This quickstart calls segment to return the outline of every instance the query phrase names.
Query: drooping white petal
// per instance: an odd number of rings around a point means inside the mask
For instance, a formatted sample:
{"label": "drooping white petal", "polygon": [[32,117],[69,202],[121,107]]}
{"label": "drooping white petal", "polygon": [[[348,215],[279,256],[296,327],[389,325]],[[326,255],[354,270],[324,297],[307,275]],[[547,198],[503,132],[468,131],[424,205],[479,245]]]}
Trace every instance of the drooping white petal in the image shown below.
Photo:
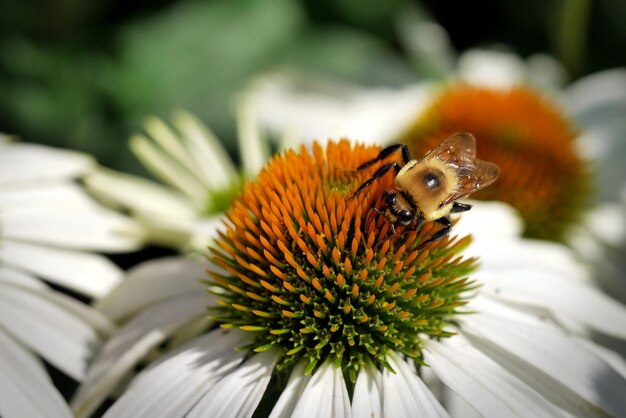
{"label": "drooping white petal", "polygon": [[79,381],[83,379],[87,363],[100,343],[100,339],[95,330],[83,320],[64,309],[47,298],[37,295],[39,291],[26,289],[6,284],[0,284],[0,327],[12,335],[19,341],[71,377]]}
{"label": "drooping white petal", "polygon": [[[127,277],[104,298],[100,300],[96,307],[114,320],[120,321],[152,304],[182,295],[195,293],[206,294],[206,285],[201,284],[200,280],[207,278],[206,268],[209,266],[203,261],[189,257],[164,257],[142,263],[128,271]],[[207,296],[207,306],[211,299]]]}
{"label": "drooping white petal", "polygon": [[428,339],[424,352],[424,358],[443,382],[462,397],[475,409],[486,417],[551,417],[562,416],[561,412],[538,393],[466,342],[460,334],[441,342]]}
{"label": "drooping white petal", "polygon": [[332,417],[350,417],[352,413],[351,410],[349,397],[344,379],[342,373],[341,368],[336,368],[331,360],[326,360],[314,374],[306,386],[295,407],[292,416],[294,418],[302,418],[317,417],[321,418]]}
{"label": "drooping white petal", "polygon": [[212,417],[237,418],[251,417],[262,398],[273,372],[275,364],[278,358],[278,353],[274,351],[267,351],[253,356],[215,384],[212,389],[205,394],[186,416],[190,418]]}
{"label": "drooping white petal", "polygon": [[428,388],[411,367],[395,353],[391,353],[387,358],[391,367],[395,370],[396,374],[391,373],[389,370],[383,370],[382,389],[384,412],[381,416],[398,417],[422,417],[426,418],[435,417],[448,417],[447,413]]}
{"label": "drooping white petal", "polygon": [[48,286],[43,282],[32,275],[21,270],[8,267],[9,266],[0,266],[0,285],[2,282],[14,285],[32,289],[48,289]]}
{"label": "drooping white petal", "polygon": [[[352,402],[352,417],[357,418],[380,418],[384,416],[383,409],[383,392],[382,388],[383,374],[378,370],[371,363],[367,363],[360,371],[355,384]],[[398,416],[396,415],[386,415],[389,416]]]}
{"label": "drooping white petal", "polygon": [[186,146],[197,173],[202,178],[205,185],[212,189],[221,189],[227,187],[237,174],[236,170],[227,152],[221,143],[209,128],[203,124],[194,116],[186,112],[178,112],[174,117],[174,124],[186,140]]}
{"label": "drooping white petal", "polygon": [[73,151],[57,149],[41,145],[18,143],[4,145],[0,150],[0,186],[11,185],[18,183],[58,179],[68,179],[77,177],[85,173],[93,163],[93,159],[87,155]]}
{"label": "drooping white petal", "polygon": [[290,418],[297,403],[304,390],[312,376],[310,375],[304,375],[307,363],[301,362],[295,366],[290,375],[289,379],[278,400],[271,411],[269,418]]}
{"label": "drooping white petal", "polygon": [[619,303],[592,286],[584,283],[571,280],[569,276],[561,276],[539,270],[534,268],[522,267],[505,273],[491,272],[481,270],[476,274],[476,278],[483,283],[480,292],[502,300],[520,303],[548,310],[556,313],[560,316],[569,316],[577,321],[598,331],[621,338],[626,338],[626,308]]}
{"label": "drooping white petal", "polygon": [[134,213],[146,216],[148,214],[157,215],[161,217],[177,219],[193,219],[195,215],[195,208],[185,196],[159,184],[139,177],[102,168],[93,169],[85,178],[84,182],[87,189],[97,197],[117,207],[127,208]]}
{"label": "drooping white petal", "polygon": [[5,418],[71,418],[72,414],[62,397],[56,389],[39,361],[25,349],[14,341],[0,329],[0,385],[0,415]]}
{"label": "drooping white petal", "polygon": [[108,259],[102,256],[75,251],[47,247],[31,244],[5,240],[0,247],[0,260],[7,264],[33,273],[45,279],[89,296],[98,298],[107,293],[122,277],[122,271]]}
{"label": "drooping white petal", "polygon": [[114,331],[115,327],[111,321],[100,312],[70,296],[64,294],[53,290],[42,281],[27,273],[4,266],[0,268],[0,285],[5,284],[32,291],[40,297],[50,300],[54,304],[66,310],[76,317],[81,319],[92,327],[99,333],[103,335],[111,335]]}
{"label": "drooping white petal", "polygon": [[[626,391],[626,381],[606,363],[558,329],[543,323],[533,323],[530,318],[523,322],[512,319],[506,306],[484,300],[477,304],[481,310],[480,314],[463,317],[463,334],[473,337],[470,341],[493,359],[501,359],[500,364],[511,371],[554,403],[573,413],[585,411],[590,415],[600,415],[594,406],[615,415],[620,411],[626,410],[626,399],[622,396]],[[516,315],[525,315],[518,311]]]}
{"label": "drooping white petal", "polygon": [[626,379],[626,360],[618,353],[596,343],[586,338],[577,337],[573,337],[582,345],[607,363],[611,368],[622,376],[622,378]]}
{"label": "drooping white petal", "polygon": [[448,412],[451,417],[474,418],[483,418],[483,416],[477,411],[468,403],[460,396],[452,390],[445,388],[442,398],[441,398],[446,407],[446,411]]}
{"label": "drooping white petal", "polygon": [[204,202],[206,191],[206,187],[190,173],[170,157],[166,155],[145,137],[138,135],[131,137],[130,144],[131,149],[147,168],[157,177],[166,183],[185,194],[194,204],[198,209]]}
{"label": "drooping white petal", "polygon": [[160,344],[178,328],[194,318],[206,315],[206,300],[208,296],[201,293],[196,293],[189,296],[180,296],[145,309],[123,327],[107,342],[91,365],[86,378],[72,402],[73,407],[85,414],[90,414],[116,387],[133,369],[149,351]]}
{"label": "drooping white petal", "polygon": [[48,182],[36,182],[24,184],[20,184],[19,187],[0,187],[0,205],[4,213],[11,210],[16,211],[34,212],[49,211],[54,211],[59,212],[70,211],[77,213],[85,211],[92,211],[98,209],[99,205],[91,198],[75,183],[56,181]]}
{"label": "drooping white petal", "polygon": [[[220,329],[203,336],[176,350],[152,365],[137,376],[117,402],[104,415],[109,418],[124,416],[132,417],[147,416],[154,418],[169,418],[184,417],[203,395],[209,391],[222,377],[233,370],[240,364],[246,353],[242,351],[236,351],[234,348],[249,342],[249,334],[241,331]],[[74,410],[79,418],[85,415],[80,411]]]}
{"label": "drooping white petal", "polygon": [[2,214],[3,230],[3,236],[7,239],[12,239],[25,242],[69,248],[87,250],[93,250],[112,253],[132,251],[138,249],[142,245],[143,232],[138,224],[130,219],[114,212],[100,209],[87,212],[74,213],[70,211],[46,210],[35,211],[7,210]]}

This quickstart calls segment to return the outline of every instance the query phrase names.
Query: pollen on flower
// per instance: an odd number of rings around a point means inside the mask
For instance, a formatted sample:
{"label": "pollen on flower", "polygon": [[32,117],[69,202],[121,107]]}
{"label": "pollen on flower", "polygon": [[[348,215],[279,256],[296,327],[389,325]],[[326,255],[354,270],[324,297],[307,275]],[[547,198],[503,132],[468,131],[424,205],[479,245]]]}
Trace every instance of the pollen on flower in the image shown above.
{"label": "pollen on flower", "polygon": [[384,178],[354,199],[348,199],[356,187],[371,176],[376,167],[358,172],[353,168],[377,155],[380,149],[373,146],[353,146],[347,141],[329,144],[325,149],[315,143],[311,154],[303,147],[300,152],[290,151],[271,160],[255,180],[248,183],[228,211],[225,228],[212,251],[212,260],[224,271],[211,271],[212,285],[218,287],[219,306],[212,311],[213,315],[224,327],[236,327],[254,333],[254,342],[250,349],[257,351],[278,347],[282,353],[279,369],[304,359],[308,364],[307,373],[329,357],[354,380],[360,367],[370,361],[383,366],[389,350],[399,351],[420,361],[423,338],[450,336],[444,329],[450,324],[473,284],[466,276],[474,269],[475,261],[457,255],[469,242],[468,238],[458,239],[450,237],[419,247],[436,229],[429,223],[418,232],[397,228],[393,235],[388,223],[371,208],[381,207],[383,191],[392,187],[393,177]]}
{"label": "pollen on flower", "polygon": [[526,227],[525,236],[560,240],[568,226],[578,221],[591,190],[588,171],[575,149],[575,139],[577,132],[556,106],[536,92],[526,87],[516,87],[509,90],[495,90],[482,87],[463,85],[455,85],[445,89],[438,98],[402,136],[400,140],[408,145],[414,155],[421,155],[455,132],[462,131],[472,132],[479,142],[478,158],[494,162],[500,166],[501,172],[498,181],[491,186],[472,195],[476,199],[505,201],[518,209],[524,219]]}

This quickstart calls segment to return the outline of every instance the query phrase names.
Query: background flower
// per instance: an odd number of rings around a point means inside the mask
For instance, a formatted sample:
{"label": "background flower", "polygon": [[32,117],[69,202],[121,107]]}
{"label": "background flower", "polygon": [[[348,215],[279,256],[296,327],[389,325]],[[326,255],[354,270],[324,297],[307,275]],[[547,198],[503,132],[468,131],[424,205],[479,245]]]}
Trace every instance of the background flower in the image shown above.
{"label": "background flower", "polygon": [[195,117],[185,112],[178,112],[174,117],[175,132],[158,118],[151,118],[145,123],[148,136],[136,135],[130,139],[130,147],[140,160],[152,174],[167,185],[162,185],[139,177],[101,168],[90,173],[85,180],[88,189],[101,200],[115,207],[129,210],[148,231],[149,241],[161,245],[194,250],[204,251],[211,239],[220,214],[227,208],[233,198],[240,190],[243,180],[257,171],[269,155],[268,144],[264,142],[257,126],[254,111],[243,102],[239,107],[239,145],[242,168],[241,174],[224,148],[212,132]]}

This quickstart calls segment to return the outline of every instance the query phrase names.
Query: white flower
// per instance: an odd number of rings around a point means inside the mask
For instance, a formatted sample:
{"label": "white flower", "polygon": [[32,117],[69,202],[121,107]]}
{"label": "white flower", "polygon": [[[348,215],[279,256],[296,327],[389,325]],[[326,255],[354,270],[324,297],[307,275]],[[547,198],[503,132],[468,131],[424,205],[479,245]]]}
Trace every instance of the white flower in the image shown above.
{"label": "white flower", "polygon": [[84,304],[52,288],[41,279],[92,298],[102,296],[122,278],[122,271],[105,257],[90,252],[95,251],[117,252],[133,250],[141,244],[141,230],[130,220],[100,207],[86,195],[74,181],[92,167],[92,160],[85,155],[31,144],[12,143],[5,137],[0,137],[0,370],[0,415],[7,418],[20,417],[70,417],[71,413],[65,401],[54,386],[39,357],[78,382],[85,377],[86,365],[106,335],[113,332],[114,327],[105,316]]}
{"label": "white flower", "polygon": [[218,139],[200,120],[186,112],[177,112],[173,118],[174,131],[159,119],[153,117],[147,120],[145,127],[147,135],[135,135],[130,142],[131,149],[151,173],[166,185],[161,184],[138,177],[101,168],[88,175],[85,181],[87,188],[102,201],[114,207],[128,209],[148,230],[150,240],[157,244],[176,247],[182,249],[204,251],[211,239],[220,214],[240,188],[244,178],[256,174],[269,156],[268,144],[264,142],[257,127],[255,111],[242,99],[238,108],[238,132],[240,156],[243,173],[239,172]]}
{"label": "white flower", "polygon": [[[124,325],[98,355],[71,405],[78,417],[88,416],[106,399],[114,394],[155,349],[163,356],[138,374],[104,416],[131,416],[172,417],[182,416],[251,416],[261,404],[262,414],[274,417],[304,416],[379,417],[448,416],[450,405],[434,396],[441,381],[482,416],[514,416],[619,415],[626,407],[625,361],[575,332],[582,328],[626,339],[626,309],[591,286],[589,272],[574,259],[570,251],[561,245],[519,238],[520,221],[509,207],[493,203],[479,203],[456,224],[454,234],[475,233],[475,240],[466,252],[481,255],[481,265],[474,277],[482,285],[466,309],[474,313],[459,316],[458,336],[424,341],[424,360],[430,367],[416,374],[415,363],[392,350],[385,360],[395,372],[367,363],[360,371],[352,390],[343,373],[327,360],[311,375],[304,375],[305,364],[296,364],[285,383],[270,383],[280,355],[274,350],[257,353],[234,349],[251,343],[253,333],[237,330],[212,329],[216,324],[206,317],[206,306],[215,306],[215,301],[198,281],[207,264],[187,257],[150,261],[132,270],[127,278],[98,308]],[[280,396],[264,398],[265,391],[278,388]],[[434,372],[435,377],[427,378],[426,370]]]}

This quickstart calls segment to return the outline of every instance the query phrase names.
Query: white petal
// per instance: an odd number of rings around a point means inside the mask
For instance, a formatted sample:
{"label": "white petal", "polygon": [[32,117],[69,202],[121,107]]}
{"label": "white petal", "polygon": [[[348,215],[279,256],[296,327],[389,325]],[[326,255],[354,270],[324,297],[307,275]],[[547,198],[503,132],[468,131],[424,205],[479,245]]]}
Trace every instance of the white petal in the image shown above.
{"label": "white petal", "polygon": [[261,126],[279,137],[289,131],[306,141],[319,140],[324,141],[330,138],[346,137],[352,140],[373,143],[385,143],[397,137],[415,118],[429,102],[432,95],[431,87],[427,85],[412,85],[397,89],[361,89],[344,83],[280,74],[275,74],[255,81],[246,98],[254,108],[259,119]]}
{"label": "white petal", "polygon": [[472,235],[475,240],[490,240],[491,244],[495,240],[503,240],[518,237],[522,234],[523,224],[521,218],[516,210],[511,206],[501,202],[472,201],[468,201],[472,206],[471,210],[460,215],[458,222],[454,225],[453,234],[461,236]]}
{"label": "white petal", "polygon": [[111,253],[132,251],[137,249],[141,246],[143,232],[137,223],[119,214],[106,210],[83,211],[75,213],[71,211],[44,210],[36,212],[28,211],[5,211],[2,216],[4,237],[11,239],[39,244],[86,250],[94,250]]}
{"label": "white petal", "polygon": [[563,245],[540,240],[522,239],[510,240],[477,240],[469,247],[468,252],[472,255],[477,255],[480,259],[480,268],[477,274],[488,273],[497,273],[502,276],[506,276],[508,272],[520,270],[529,271],[536,271],[546,274],[551,274],[556,277],[566,277],[568,281],[585,282],[591,282],[590,272],[585,266],[575,259],[573,252]]}
{"label": "white petal", "polygon": [[56,181],[40,182],[22,184],[18,187],[8,187],[0,188],[0,206],[5,214],[9,210],[30,212],[53,211],[62,212],[70,210],[75,213],[94,210],[100,206],[86,194],[84,190],[74,183]]}
{"label": "white petal", "polygon": [[173,158],[183,167],[184,167],[193,174],[195,174],[195,167],[188,151],[185,146],[185,144],[178,134],[173,131],[169,126],[160,119],[156,117],[149,117],[145,123],[145,128],[151,139],[159,145],[167,155]]}
{"label": "white petal", "polygon": [[160,344],[174,332],[179,327],[195,318],[205,316],[207,295],[199,294],[194,294],[186,297],[181,296],[146,309],[142,313],[131,320],[112,337],[102,349],[90,367],[86,378],[72,402],[73,408],[84,414],[90,414],[101,402],[107,398],[148,352]]}
{"label": "white petal", "polygon": [[595,110],[599,108],[603,111],[602,106],[611,107],[618,103],[624,103],[626,100],[626,70],[623,68],[617,68],[598,72],[580,79],[569,86],[567,90],[567,102],[573,112],[578,114]]}
{"label": "white petal", "polygon": [[207,191],[205,186],[184,168],[165,154],[146,138],[142,136],[137,135],[131,138],[130,145],[131,149],[142,162],[156,177],[185,194],[194,204],[198,208],[202,207]]}
{"label": "white petal", "polygon": [[221,189],[227,187],[236,176],[237,172],[227,152],[221,143],[209,128],[194,116],[186,112],[178,112],[174,118],[174,123],[185,139],[188,152],[192,159],[198,172],[197,174],[204,180],[204,184],[213,189]]}
{"label": "white petal", "polygon": [[451,417],[474,418],[483,418],[483,416],[477,411],[468,403],[460,396],[455,392],[447,388],[444,392],[444,396],[442,397],[442,401],[445,405],[447,411]]}
{"label": "white petal", "polygon": [[38,291],[0,284],[0,326],[16,338],[69,376],[79,381],[83,379],[87,363],[100,343],[100,339],[96,332],[90,325],[58,305],[53,303],[47,298],[37,294]]}
{"label": "white petal", "polygon": [[[375,418],[384,416],[383,411],[382,381],[383,377],[382,373],[378,370],[371,363],[367,363],[360,371],[355,384],[352,402],[352,417],[357,418]],[[391,415],[387,414],[387,416],[399,416],[397,415]]]}
{"label": "white petal", "polygon": [[0,260],[15,267],[32,272],[45,279],[86,295],[97,298],[105,294],[121,279],[122,271],[114,264],[103,256],[24,243],[5,240],[0,247]]}
{"label": "white petal", "polygon": [[239,99],[237,110],[237,114],[238,142],[244,173],[251,177],[255,177],[264,165],[270,154],[266,140],[262,137],[256,111],[246,98]]}
{"label": "white petal", "polygon": [[115,327],[111,321],[100,312],[70,296],[64,294],[53,290],[42,281],[26,273],[6,267],[0,267],[0,285],[5,284],[29,290],[41,297],[49,300],[54,304],[65,309],[76,317],[81,319],[92,327],[98,332],[103,335],[109,335],[114,332]]}
{"label": "white petal", "polygon": [[214,216],[208,218],[202,219],[195,222],[190,226],[190,232],[192,236],[189,242],[189,248],[196,251],[201,254],[205,254],[208,248],[218,236],[218,228],[222,227],[224,223],[222,216]]}
{"label": "white petal", "polygon": [[0,282],[6,283],[31,289],[48,289],[48,286],[43,282],[32,275],[17,269],[15,269],[5,266],[0,266]]}
{"label": "white petal", "polygon": [[271,378],[279,354],[274,351],[269,351],[252,356],[244,363],[240,365],[232,372],[226,375],[206,393],[186,416],[190,418],[211,417],[238,418],[251,417],[262,398],[264,392]]}
{"label": "white petal", "polygon": [[272,418],[287,418],[291,417],[294,409],[307,384],[311,378],[311,375],[305,376],[306,363],[301,362],[295,366],[290,375],[289,379],[278,400],[274,406],[269,417]]}
{"label": "white petal", "polygon": [[[235,369],[241,362],[247,352],[233,349],[249,341],[249,334],[241,331],[219,329],[199,338],[171,353],[139,374],[132,382],[121,398],[107,411],[105,417],[134,417],[169,418],[184,417],[203,395],[209,391],[221,377]],[[79,418],[85,414],[78,413]]]}
{"label": "white petal", "polygon": [[493,88],[509,88],[516,84],[522,82],[527,78],[525,62],[518,56],[513,53],[489,50],[470,49],[462,54],[459,58],[458,67],[458,73],[460,78],[464,81],[473,84],[487,86]]}
{"label": "white petal", "polygon": [[185,196],[159,184],[139,177],[102,168],[98,168],[89,173],[84,180],[87,189],[99,198],[107,202],[113,202],[114,206],[127,208],[131,211],[145,216],[149,215],[175,219],[195,219],[195,209],[192,204]]}
{"label": "white petal", "polygon": [[25,417],[34,418],[70,418],[72,415],[67,405],[52,383],[39,361],[22,347],[16,343],[0,329],[0,375],[0,415],[5,418],[21,418]]}
{"label": "white petal", "polygon": [[[126,278],[104,298],[96,305],[98,309],[118,322],[153,304],[179,296],[192,293],[206,294],[206,286],[199,281],[208,278],[206,268],[210,266],[205,262],[189,257],[165,257],[144,262],[130,269]],[[211,299],[207,295],[207,305]]]}
{"label": "white petal", "polygon": [[626,307],[589,285],[571,280],[568,276],[559,276],[534,269],[519,268],[513,271],[505,272],[492,272],[480,271],[474,277],[485,284],[480,288],[480,293],[489,295],[499,299],[524,304],[549,310],[560,316],[569,316],[577,321],[598,331],[621,338],[626,338]]}
{"label": "white petal", "polygon": [[[476,346],[495,359],[501,359],[500,364],[507,368],[554,403],[573,413],[585,411],[591,415],[599,414],[592,405],[596,405],[608,412],[618,416],[618,411],[626,410],[626,399],[622,396],[626,391],[626,381],[605,363],[571,338],[556,328],[543,324],[539,325],[519,322],[508,318],[504,319],[500,314],[511,309],[493,304],[493,313],[484,312],[474,315],[468,315],[463,318],[462,330],[464,334],[473,336],[472,341]],[[482,307],[488,307],[483,302]]]}
{"label": "white petal", "polygon": [[613,370],[620,374],[622,378],[626,379],[626,360],[618,353],[598,344],[597,344],[590,340],[584,338],[574,337],[578,342],[603,360],[612,367]]}
{"label": "white petal", "polygon": [[73,151],[57,149],[40,145],[17,143],[4,145],[0,150],[0,186],[9,185],[17,183],[59,179],[68,179],[77,177],[85,173],[93,162],[92,157]]}
{"label": "white petal", "polygon": [[462,397],[474,408],[485,417],[550,417],[561,416],[560,411],[536,392],[481,353],[464,340],[460,334],[440,342],[428,339],[424,353],[425,361],[429,364],[444,383]]}
{"label": "white petal", "polygon": [[350,417],[352,413],[351,410],[349,397],[344,379],[342,373],[341,368],[336,368],[331,360],[326,360],[315,373],[305,388],[297,403],[292,416],[293,418],[306,417],[318,417],[322,418],[331,417]]}
{"label": "white petal", "polygon": [[383,370],[383,376],[382,385],[384,413],[384,417],[448,417],[447,413],[428,388],[411,367],[395,353],[391,353],[388,357],[389,364],[395,370],[396,374],[391,373],[389,370]]}

